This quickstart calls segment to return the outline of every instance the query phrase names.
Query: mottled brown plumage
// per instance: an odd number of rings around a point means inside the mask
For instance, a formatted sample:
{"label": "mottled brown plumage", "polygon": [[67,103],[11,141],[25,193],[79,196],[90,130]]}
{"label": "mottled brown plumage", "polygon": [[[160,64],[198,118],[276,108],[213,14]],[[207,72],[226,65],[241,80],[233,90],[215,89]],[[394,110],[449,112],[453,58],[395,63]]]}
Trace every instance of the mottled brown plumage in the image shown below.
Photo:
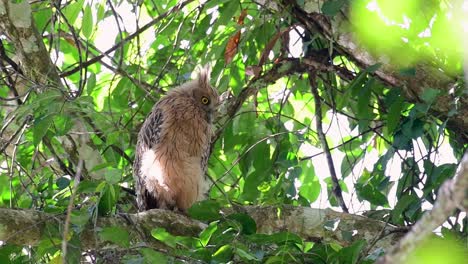
{"label": "mottled brown plumage", "polygon": [[209,72],[206,68],[201,70],[197,80],[191,81],[171,90],[156,103],[139,132],[133,169],[136,184],[137,202],[140,211],[156,208],[186,210],[195,202],[203,198],[208,188],[208,183],[205,178],[211,138],[212,134],[212,121],[218,101],[218,92],[209,85]]}

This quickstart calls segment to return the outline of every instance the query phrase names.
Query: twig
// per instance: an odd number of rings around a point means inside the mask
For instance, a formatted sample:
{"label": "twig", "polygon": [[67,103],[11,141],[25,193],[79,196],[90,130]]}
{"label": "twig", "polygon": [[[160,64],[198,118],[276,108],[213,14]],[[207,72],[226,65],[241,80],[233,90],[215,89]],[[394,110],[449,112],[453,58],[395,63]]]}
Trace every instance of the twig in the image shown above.
{"label": "twig", "polygon": [[[265,136],[253,144],[248,148],[232,163],[230,168],[221,175],[217,180],[218,181],[222,180],[225,176],[231,172],[234,167],[238,164],[245,155],[259,144],[267,140],[275,137],[278,136],[286,134],[292,134],[300,132],[296,130],[297,131],[289,131],[281,132]],[[240,176],[232,185],[231,183],[231,187],[235,186],[240,179]]]}
{"label": "twig", "polygon": [[32,122],[32,116],[30,116],[28,115],[23,122],[20,127],[22,127],[21,128],[17,130],[11,138],[4,143],[4,144],[0,149],[0,153],[2,153],[15,138],[21,133],[22,135],[23,127],[24,129],[31,120]]}
{"label": "twig", "polygon": [[[58,13],[60,14],[61,18],[67,26],[75,43],[78,43],[79,38],[73,26],[68,20],[67,18],[62,11],[62,9],[55,3],[54,5]],[[83,76],[86,78],[86,67],[85,69],[85,73],[83,74],[82,68],[80,68],[80,75],[78,87],[78,90],[75,95],[71,94],[71,96],[66,95],[66,98],[70,99],[77,98],[80,96],[84,88],[85,83],[86,79],[83,82]],[[78,56],[78,62],[80,66],[83,62],[83,57],[81,47],[81,45],[76,45]],[[86,53],[88,51],[87,47],[86,49]]]}
{"label": "twig", "polygon": [[[103,61],[99,61],[102,65],[115,73],[127,78],[133,83],[134,83],[136,87],[141,89],[147,94],[144,96],[148,97],[155,102],[158,100],[153,96],[151,94],[151,90],[154,89],[152,85],[142,80],[140,80],[132,76],[127,72],[120,68],[116,68],[107,63]],[[104,54],[99,49],[91,44],[80,38],[78,40],[74,40],[76,46],[83,46],[83,47],[87,46],[93,49],[93,52],[91,52],[91,49],[87,50],[93,57],[97,54]],[[69,33],[61,32],[59,36],[63,36],[65,39],[74,38]],[[108,59],[112,62],[116,64],[118,63],[113,56],[105,55]]]}
{"label": "twig", "polygon": [[[28,116],[24,122],[20,130],[19,129],[20,133],[15,133],[11,139],[12,141],[17,135],[18,137],[14,145],[13,153],[12,156],[10,169],[9,173],[10,177],[10,183],[9,181],[10,187],[10,208],[14,207],[13,206],[13,175],[15,166],[14,165],[16,158],[17,147],[20,141],[26,130],[28,122],[31,120],[31,116]],[[9,143],[5,145],[5,149],[7,145],[8,146]],[[3,152],[3,151],[4,150],[0,151]]]}
{"label": "twig", "polygon": [[[107,143],[107,139],[103,132],[96,126],[91,118],[87,116],[83,115],[82,116],[82,117],[92,128],[96,133],[96,136],[105,143]],[[107,147],[110,147],[122,157],[127,160],[130,164],[133,164],[133,160],[119,147],[113,144],[112,144]],[[106,151],[104,150],[102,153],[103,153]]]}
{"label": "twig", "polygon": [[[124,38],[123,37],[123,33],[119,19],[119,16],[120,18],[121,21],[122,19],[118,14],[114,7],[114,6],[112,3],[112,1],[106,0],[107,3],[111,9],[115,22],[117,26],[118,32],[120,39]],[[120,54],[117,68],[122,68],[123,59],[124,51],[123,45],[121,45],[120,48]],[[140,45],[136,45],[139,47],[140,47]]]}
{"label": "twig", "polygon": [[320,98],[316,84],[316,73],[311,71],[309,74],[309,79],[311,87],[311,91],[314,97],[315,105],[315,114],[316,124],[318,136],[320,140],[324,150],[327,161],[327,163],[331,176],[333,188],[332,190],[336,199],[337,199],[338,203],[344,212],[348,213],[349,212],[342,195],[342,191],[336,173],[330,149],[323,130],[322,123],[321,98]]}
{"label": "twig", "polygon": [[[344,141],[340,144],[330,148],[330,150],[333,150],[342,147],[351,142],[357,139],[370,132],[372,132],[376,129],[374,128],[370,128],[366,130],[357,135],[352,137],[345,141]],[[300,157],[299,160],[301,161],[308,160],[320,155],[324,154],[324,152],[320,152],[309,156]],[[375,128],[380,128],[384,126],[382,125],[380,125]]]}
{"label": "twig", "polygon": [[64,229],[62,243],[62,263],[67,263],[66,257],[67,251],[67,244],[68,240],[67,237],[69,232],[69,228],[71,216],[71,214],[73,207],[77,189],[80,181],[81,173],[83,165],[83,161],[81,158],[78,162],[78,164],[77,171],[74,178],[74,183],[72,191],[67,209],[67,213],[66,218],[64,224]]}
{"label": "twig", "polygon": [[14,70],[16,72],[19,74],[23,75],[23,72],[16,62],[9,58],[7,54],[2,41],[0,39],[0,57],[1,59],[6,61]]}

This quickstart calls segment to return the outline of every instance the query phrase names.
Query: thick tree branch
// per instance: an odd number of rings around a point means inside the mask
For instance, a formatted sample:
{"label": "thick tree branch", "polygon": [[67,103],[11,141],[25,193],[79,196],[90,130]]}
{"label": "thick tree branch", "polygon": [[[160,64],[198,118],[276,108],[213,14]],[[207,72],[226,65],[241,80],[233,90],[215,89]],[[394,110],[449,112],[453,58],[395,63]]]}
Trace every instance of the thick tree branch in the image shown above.
{"label": "thick tree branch", "polygon": [[[257,222],[257,233],[270,234],[285,231],[294,233],[309,241],[320,241],[335,242],[343,246],[347,246],[358,240],[378,237],[383,233],[384,237],[374,245],[374,249],[380,247],[386,248],[395,243],[401,236],[399,229],[384,222],[360,216],[337,212],[327,209],[316,209],[305,207],[284,206],[280,208],[271,206],[265,207],[250,206],[242,208]],[[82,250],[104,247],[110,243],[100,240],[99,231],[106,227],[120,228],[128,232],[132,243],[144,242],[156,249],[165,249],[161,244],[150,236],[151,230],[159,227],[165,229],[171,234],[181,236],[197,236],[206,225],[174,212],[156,209],[136,214],[123,214],[112,217],[98,217],[95,226],[90,225],[86,226],[80,236]],[[35,245],[46,236],[52,236],[47,231],[48,226],[63,226],[65,215],[54,215],[37,211],[8,209],[0,208],[0,239],[8,244],[23,245]],[[335,223],[333,230],[325,228],[326,223]],[[225,214],[229,214],[231,210],[226,210]],[[61,234],[57,234],[59,240]]]}

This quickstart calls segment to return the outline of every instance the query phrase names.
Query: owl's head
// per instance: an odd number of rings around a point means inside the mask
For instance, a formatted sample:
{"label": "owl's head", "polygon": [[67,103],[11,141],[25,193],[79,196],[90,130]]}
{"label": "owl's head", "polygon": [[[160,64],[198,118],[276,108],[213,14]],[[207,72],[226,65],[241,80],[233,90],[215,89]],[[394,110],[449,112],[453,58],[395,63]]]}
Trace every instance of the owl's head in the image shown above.
{"label": "owl's head", "polygon": [[199,103],[201,107],[207,111],[214,113],[219,104],[219,95],[216,89],[210,85],[210,67],[206,66],[199,71],[197,81],[198,85],[192,90],[195,101]]}
{"label": "owl's head", "polygon": [[193,97],[194,103],[204,110],[207,114],[208,119],[212,120],[213,116],[216,112],[216,110],[219,104],[219,97],[218,93],[216,89],[210,85],[210,66],[206,66],[199,70],[198,78],[183,85],[179,89],[182,91],[188,96]]}

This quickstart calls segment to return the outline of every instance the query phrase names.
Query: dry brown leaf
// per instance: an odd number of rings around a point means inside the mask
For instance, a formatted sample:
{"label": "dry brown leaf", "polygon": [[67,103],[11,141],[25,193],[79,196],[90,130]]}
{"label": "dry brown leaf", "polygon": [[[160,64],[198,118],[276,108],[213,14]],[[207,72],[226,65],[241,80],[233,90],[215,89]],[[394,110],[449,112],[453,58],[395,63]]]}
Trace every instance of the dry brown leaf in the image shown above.
{"label": "dry brown leaf", "polygon": [[240,40],[241,32],[239,31],[237,31],[229,40],[226,46],[225,54],[224,55],[225,59],[225,63],[228,64],[230,63],[237,52],[238,45]]}
{"label": "dry brown leaf", "polygon": [[[225,53],[224,52],[225,63],[228,64],[230,63],[237,52],[240,39],[241,35],[241,31],[239,30],[232,36],[231,36],[227,43]],[[247,10],[243,9],[237,21],[238,26],[239,25],[243,25],[244,24],[244,20],[247,14]]]}

